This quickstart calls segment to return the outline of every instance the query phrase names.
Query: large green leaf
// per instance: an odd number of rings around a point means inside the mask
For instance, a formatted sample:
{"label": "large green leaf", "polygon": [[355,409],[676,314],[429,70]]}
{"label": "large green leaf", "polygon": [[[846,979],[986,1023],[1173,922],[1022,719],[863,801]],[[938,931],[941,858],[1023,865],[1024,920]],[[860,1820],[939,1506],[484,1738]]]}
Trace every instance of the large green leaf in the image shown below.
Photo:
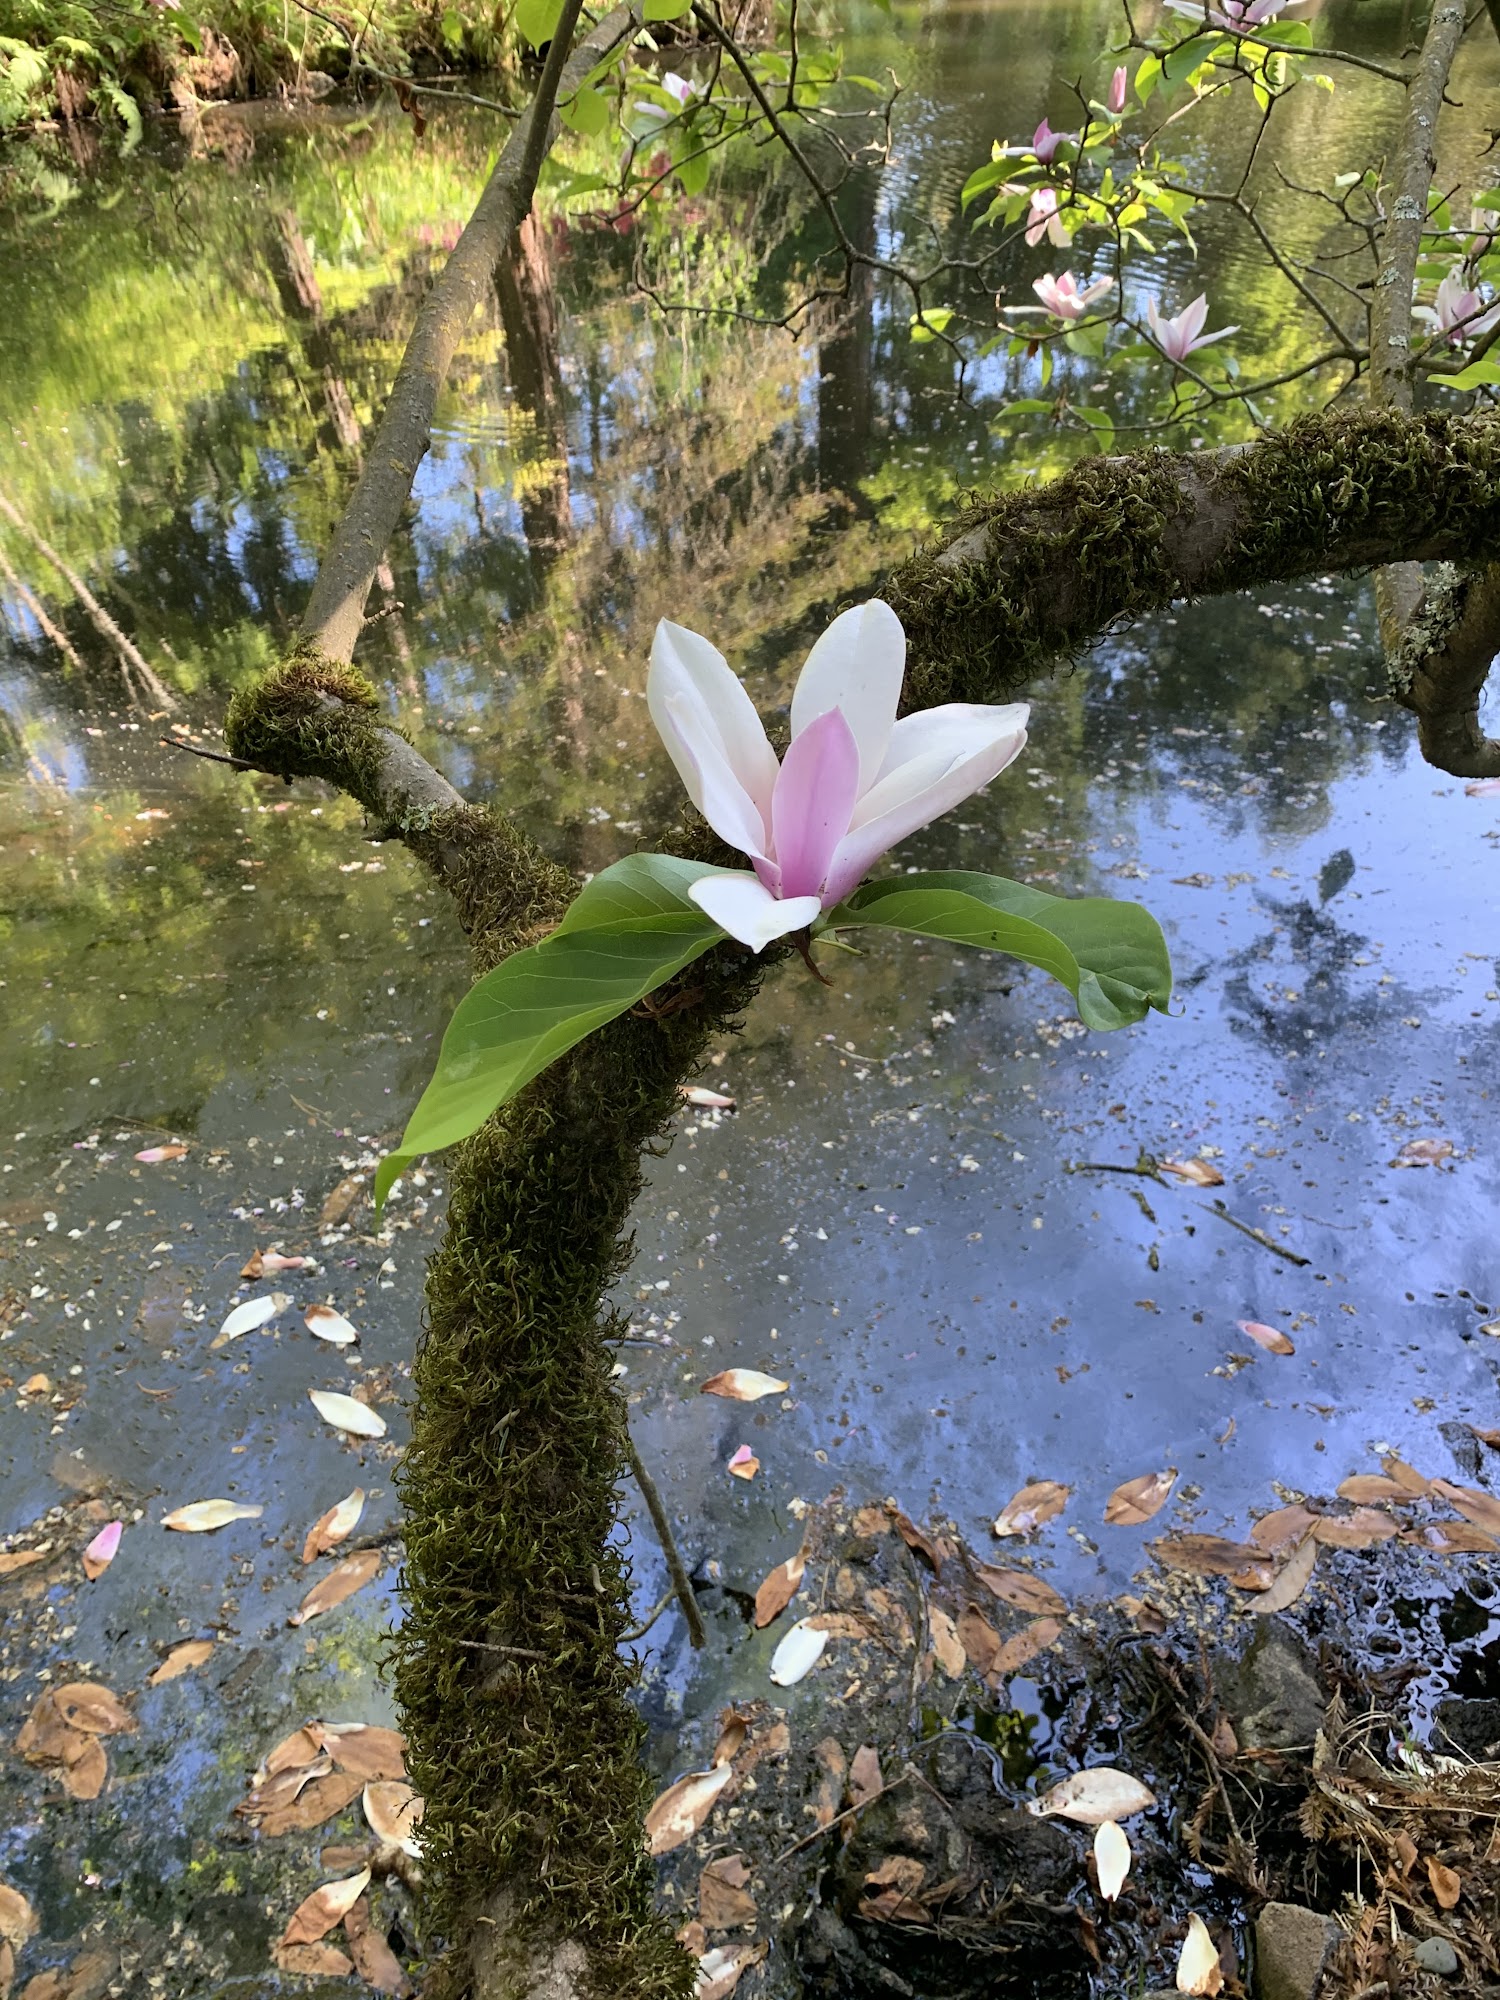
{"label": "large green leaf", "polygon": [[866,883],[829,916],[832,926],[878,925],[1004,952],[1041,968],[1063,983],[1076,1000],[1080,1017],[1091,1029],[1112,1029],[1140,1020],[1151,1007],[1165,1012],[1171,995],[1171,968],[1164,937],[1156,920],[1140,905],[1101,898],[1059,898],[1004,879],[972,872],[950,871]]}
{"label": "large green leaf", "polygon": [[595,877],[573,901],[558,929],[538,944],[511,956],[475,983],[456,1009],[443,1038],[435,1072],[407,1125],[400,1148],[382,1162],[375,1182],[377,1204],[414,1155],[440,1150],[473,1133],[493,1111],[593,1030],[622,1014],[725,937],[723,931],[686,897],[692,882],[716,870],[671,856],[641,854],[628,857]]}

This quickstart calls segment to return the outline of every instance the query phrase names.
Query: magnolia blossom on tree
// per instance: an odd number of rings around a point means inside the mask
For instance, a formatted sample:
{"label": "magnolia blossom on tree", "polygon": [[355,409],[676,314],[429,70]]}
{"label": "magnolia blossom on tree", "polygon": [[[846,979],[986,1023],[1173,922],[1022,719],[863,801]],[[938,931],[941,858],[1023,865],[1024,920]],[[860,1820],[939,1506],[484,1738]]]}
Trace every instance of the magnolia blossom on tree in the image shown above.
{"label": "magnolia blossom on tree", "polygon": [[780,765],[749,696],[718,650],[700,635],[663,619],[654,638],[647,689],[648,710],[691,799],[717,834],[748,857],[755,871],[727,871],[702,877],[688,891],[693,901],[728,934],[757,952],[781,936],[802,930],[849,895],[883,853],[987,784],[1011,763],[1025,745],[1028,705],[949,704],[896,719],[907,650],[904,632],[894,610],[878,598],[841,614],[812,647],[791,700],[791,743]]}
{"label": "magnolia blossom on tree", "polygon": [[1070,241],[1069,232],[1059,213],[1059,198],[1056,190],[1047,185],[1034,190],[1031,196],[1025,239],[1029,247],[1035,247],[1045,235],[1057,247],[1066,247]]}
{"label": "magnolia blossom on tree", "polygon": [[1050,126],[1049,121],[1044,117],[1036,129],[1030,150],[1041,164],[1049,164],[1053,161],[1060,146],[1073,141],[1075,135],[1068,132],[1054,132]]}
{"label": "magnolia blossom on tree", "polygon": [[1082,318],[1096,300],[1112,289],[1114,280],[1106,275],[1080,290],[1075,275],[1070,271],[1057,276],[1049,275],[1034,280],[1033,288],[1045,309],[1056,317],[1070,321]]}
{"label": "magnolia blossom on tree", "polygon": [[1123,114],[1126,106],[1128,90],[1128,73],[1125,65],[1118,65],[1113,73],[1107,101],[1110,112],[1117,115]]}
{"label": "magnolia blossom on tree", "polygon": [[1224,338],[1238,330],[1237,326],[1229,326],[1207,335],[1201,333],[1209,310],[1206,293],[1200,295],[1178,314],[1169,319],[1162,316],[1155,299],[1147,299],[1146,314],[1152,337],[1158,347],[1172,362],[1181,363],[1193,352]]}
{"label": "magnolia blossom on tree", "polygon": [[1438,285],[1434,306],[1415,306],[1414,314],[1448,337],[1450,344],[1457,346],[1476,334],[1487,332],[1500,321],[1500,301],[1488,306],[1484,296],[1476,289],[1466,287],[1458,270],[1451,270]]}
{"label": "magnolia blossom on tree", "polygon": [[1210,0],[1167,0],[1168,7],[1175,13],[1233,33],[1246,34],[1275,20],[1288,5],[1301,5],[1303,0],[1221,0],[1219,5],[1210,4]]}

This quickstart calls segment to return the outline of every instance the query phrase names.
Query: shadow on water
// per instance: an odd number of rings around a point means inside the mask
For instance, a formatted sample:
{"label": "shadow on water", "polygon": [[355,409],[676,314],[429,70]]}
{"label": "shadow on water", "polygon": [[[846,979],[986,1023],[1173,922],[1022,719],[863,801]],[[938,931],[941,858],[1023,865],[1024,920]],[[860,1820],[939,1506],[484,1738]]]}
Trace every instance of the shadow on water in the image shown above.
{"label": "shadow on water", "polygon": [[[427,276],[461,225],[493,136],[480,118],[444,119],[422,146],[378,106],[369,116],[252,121],[200,158],[160,135],[53,215],[14,214],[0,400],[0,491],[91,585],[182,704],[167,714],[134,701],[109,643],[24,536],[2,536],[15,581],[0,586],[0,917],[7,1033],[0,1048],[0,1384],[14,1404],[1,1447],[0,1528],[45,1560],[3,1580],[7,1736],[57,1673],[138,1691],[139,1732],[111,1740],[111,1785],[92,1806],[7,1755],[0,1867],[38,1902],[46,1940],[104,1925],[181,1996],[260,1978],[268,1920],[311,1886],[317,1836],[257,1842],[231,1811],[257,1758],[300,1719],[387,1721],[377,1660],[396,1570],[318,1623],[286,1626],[310,1579],[297,1557],[310,1522],[357,1484],[368,1492],[360,1533],[387,1548],[423,1260],[442,1218],[443,1162],[411,1178],[378,1237],[362,1192],[419,1090],[466,967],[441,899],[339,799],[209,767],[156,739],[210,746],[226,700],[291,628]],[[737,1111],[686,1111],[639,1210],[623,1383],[712,1615],[710,1653],[694,1661],[670,1614],[642,1645],[653,1764],[665,1777],[708,1750],[724,1703],[764,1696],[775,1631],[754,1632],[743,1607],[817,1506],[891,1497],[986,1552],[996,1510],[1031,1479],[1069,1486],[1034,1566],[1074,1606],[1141,1591],[1146,1540],[1174,1528],[1243,1535],[1253,1512],[1333,1488],[1390,1449],[1429,1473],[1482,1484],[1497,1410],[1495,853],[1500,805],[1422,766],[1403,718],[1375,699],[1375,629],[1365,586],[1332,582],[1159,618],[1038,692],[1029,756],[987,796],[909,843],[901,864],[987,867],[1062,892],[1139,896],[1167,926],[1180,978],[1176,1018],[1092,1038],[1040,976],[906,941],[872,946],[826,992],[793,968],[709,1069]],[[542,213],[459,356],[405,529],[378,580],[364,657],[425,752],[473,795],[497,798],[577,869],[598,869],[648,833],[674,797],[640,700],[650,630],[666,614],[711,633],[774,708],[828,610],[868,587],[1006,449],[1005,478],[1060,464],[1048,438],[996,447],[997,365],[958,403],[942,357],[907,345],[904,304],[872,283],[800,336],[646,312],[630,272],[725,301],[789,279],[821,245],[797,186],[727,175],[688,210],[652,207],[627,232]],[[907,41],[871,16],[857,66],[908,76],[896,160],[848,189],[846,225],[868,245],[913,239],[990,143],[994,103],[1026,131],[1104,40],[1104,9],[945,9]],[[1419,1733],[1450,1698],[1499,1699],[1489,1579],[1406,1557],[1402,1594],[1367,1606],[1371,1656],[1427,1663],[1410,1696]],[[1068,1698],[1043,1671],[959,1720],[1018,1796],[1054,1758]],[[1264,281],[1209,232],[1206,270],[1257,338],[1279,311]],[[318,1422],[308,1389],[357,1391],[389,1421],[388,1439],[359,1446]],[[1170,1465],[1179,1483],[1150,1528],[1103,1525],[1112,1488]],[[786,1397],[743,1407],[697,1394],[704,1376],[734,1364],[785,1377]],[[163,1533],[165,1511],[213,1495],[264,1509],[201,1537]],[[292,1300],[264,1329],[215,1345],[230,1303],[274,1283]],[[1111,1173],[1145,1152],[1222,1172],[1218,1190]],[[1339,157],[1384,115],[1353,86],[1322,139]],[[128,1523],[119,1557],[87,1585],[76,1552],[111,1514]],[[145,1677],[184,1638],[213,1639],[209,1665],[156,1688]],[[642,1606],[665,1589],[658,1553],[626,1496]],[[316,1340],[300,1309],[324,1300],[355,1322],[353,1349]],[[256,1247],[312,1256],[317,1269],[241,1281]],[[796,1736],[817,1726],[820,1676],[784,1697]],[[1283,1329],[1296,1354],[1245,1353],[1244,1319]],[[762,1461],[748,1485],[725,1471],[741,1442]],[[1352,1592],[1378,1557],[1344,1555]],[[1013,288],[1048,266],[1018,251]]]}

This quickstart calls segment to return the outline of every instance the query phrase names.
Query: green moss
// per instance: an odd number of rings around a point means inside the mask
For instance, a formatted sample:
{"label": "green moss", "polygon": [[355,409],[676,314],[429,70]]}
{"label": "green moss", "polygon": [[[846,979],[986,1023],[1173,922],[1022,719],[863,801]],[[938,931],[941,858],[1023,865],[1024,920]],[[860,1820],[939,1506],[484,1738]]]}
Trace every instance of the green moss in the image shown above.
{"label": "green moss", "polygon": [[[1330,569],[1356,569],[1391,555],[1478,554],[1500,539],[1500,427],[1449,416],[1371,412],[1337,416],[1308,416],[1246,448],[1197,456],[1158,451],[1086,460],[1046,487],[974,498],[942,543],[920,552],[887,579],[883,591],[906,625],[910,649],[904,704],[910,710],[953,700],[988,701],[1006,697],[1094,644],[1112,625],[1163,608],[1175,599],[1261,586]],[[1229,533],[1210,561],[1193,551],[1208,549],[1212,520],[1223,521]],[[962,561],[943,560],[944,553],[971,536],[977,553]]]}

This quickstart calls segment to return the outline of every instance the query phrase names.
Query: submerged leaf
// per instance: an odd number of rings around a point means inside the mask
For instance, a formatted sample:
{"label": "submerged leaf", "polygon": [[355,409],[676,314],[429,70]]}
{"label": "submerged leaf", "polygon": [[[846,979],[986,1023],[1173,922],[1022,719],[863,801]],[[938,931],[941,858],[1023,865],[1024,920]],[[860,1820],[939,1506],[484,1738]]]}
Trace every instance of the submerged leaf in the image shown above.
{"label": "submerged leaf", "polygon": [[154,1686],[164,1684],[205,1663],[215,1650],[214,1642],[206,1640],[195,1640],[181,1643],[170,1650],[159,1666],[148,1675],[148,1684]]}
{"label": "submerged leaf", "polygon": [[994,1656],[990,1671],[995,1678],[1004,1677],[1018,1672],[1041,1652],[1054,1643],[1063,1629],[1060,1620],[1053,1618],[1040,1618],[1032,1621],[1005,1641]]}
{"label": "submerged leaf", "polygon": [[653,1803],[645,1818],[648,1852],[654,1857],[670,1852],[685,1842],[704,1824],[723,1790],[733,1777],[733,1766],[727,1763],[703,1772],[691,1773],[668,1786]]}
{"label": "submerged leaf", "polygon": [[785,1393],[790,1386],[787,1382],[751,1369],[730,1369],[711,1376],[700,1385],[700,1392],[738,1401],[752,1402],[769,1395]]}
{"label": "submerged leaf", "polygon": [[375,1439],[385,1436],[387,1429],[385,1421],[372,1409],[352,1396],[338,1392],[311,1390],[308,1396],[321,1417],[333,1428],[363,1438]]}
{"label": "submerged leaf", "polygon": [[1156,1806],[1156,1796],[1133,1775],[1107,1765],[1082,1770],[1059,1782],[1038,1798],[1028,1801],[1026,1811],[1034,1817],[1060,1816],[1080,1824],[1098,1825],[1107,1820],[1122,1820]]}
{"label": "submerged leaf", "polygon": [[1104,1519],[1106,1524],[1132,1526],[1144,1524],[1159,1511],[1172,1491],[1177,1475],[1177,1468],[1169,1467],[1160,1472],[1139,1476],[1116,1487],[1109,1496],[1105,1506]]}
{"label": "submerged leaf", "polygon": [[1039,1615],[1060,1616],[1066,1612],[1065,1600],[1050,1585],[1029,1570],[1003,1569],[991,1565],[975,1562],[974,1575],[998,1598],[1025,1612]]}
{"label": "submerged leaf", "polygon": [[1195,1534],[1171,1534],[1149,1544],[1150,1550],[1165,1566],[1195,1574],[1233,1575],[1240,1569],[1264,1562],[1266,1551],[1258,1545],[1235,1542],[1219,1536]]}
{"label": "submerged leaf", "polygon": [[381,1567],[383,1553],[377,1549],[359,1551],[343,1559],[315,1584],[303,1599],[298,1609],[289,1615],[287,1623],[295,1627],[336,1607],[370,1582]]}

